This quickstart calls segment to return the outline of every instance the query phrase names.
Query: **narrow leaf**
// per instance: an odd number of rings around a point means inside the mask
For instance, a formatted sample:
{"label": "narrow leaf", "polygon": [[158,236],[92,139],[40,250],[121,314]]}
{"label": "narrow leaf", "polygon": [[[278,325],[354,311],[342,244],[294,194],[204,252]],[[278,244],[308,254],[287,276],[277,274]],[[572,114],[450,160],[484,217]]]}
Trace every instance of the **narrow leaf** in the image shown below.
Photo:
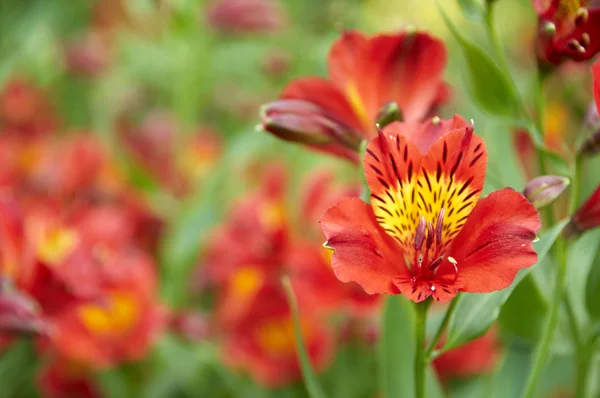
{"label": "narrow leaf", "polygon": [[401,398],[414,396],[414,387],[413,383],[415,346],[413,331],[415,319],[415,314],[410,302],[402,296],[388,296],[384,306],[379,344],[379,375],[380,387],[383,398]]}
{"label": "narrow leaf", "polygon": [[483,17],[484,10],[483,6],[479,0],[457,0],[457,3],[465,17],[473,21],[481,21]]}
{"label": "narrow leaf", "polygon": [[587,281],[585,301],[587,310],[590,316],[596,320],[600,320],[600,247],[597,247],[593,263],[588,275]]}
{"label": "narrow leaf", "polygon": [[489,114],[513,120],[519,120],[519,103],[515,89],[505,71],[501,69],[483,49],[464,38],[445,12],[437,0],[435,0],[441,15],[448,28],[460,45],[466,64],[464,77],[467,90],[472,100],[480,109]]}
{"label": "narrow leaf", "polygon": [[297,353],[300,362],[301,370],[308,394],[310,398],[326,398],[326,395],[323,390],[318,381],[308,355],[306,349],[303,339],[298,312],[298,308],[296,299],[289,277],[283,277],[282,281],[291,311],[293,319]]}
{"label": "narrow leaf", "polygon": [[[532,267],[520,271],[516,277],[512,285],[503,290],[491,293],[481,294],[465,294],[458,305],[458,307],[450,321],[448,329],[448,336],[443,350],[445,351],[462,345],[484,334],[498,318],[501,308],[516,287],[523,278],[531,272]],[[542,261],[569,220],[563,220],[557,224],[535,243],[534,246],[538,255],[538,264]]]}

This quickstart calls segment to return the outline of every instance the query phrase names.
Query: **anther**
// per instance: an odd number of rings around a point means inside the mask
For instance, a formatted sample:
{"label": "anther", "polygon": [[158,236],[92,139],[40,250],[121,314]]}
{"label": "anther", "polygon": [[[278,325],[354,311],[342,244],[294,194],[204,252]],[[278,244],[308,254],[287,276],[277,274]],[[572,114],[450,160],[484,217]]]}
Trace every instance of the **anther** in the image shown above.
{"label": "anther", "polygon": [[438,245],[442,243],[443,222],[445,213],[445,208],[441,208],[438,217],[436,225],[436,231],[435,229],[436,235],[436,241]]}
{"label": "anther", "polygon": [[440,256],[430,264],[430,270],[434,271],[440,264],[442,262],[443,258],[444,257]]}
{"label": "anther", "polygon": [[449,256],[448,258],[447,256],[448,261],[453,265],[455,274],[454,281],[455,283],[458,277],[458,273],[457,262],[454,258]]}
{"label": "anther", "polygon": [[591,39],[590,41],[590,37],[588,33],[583,33],[581,37],[580,43],[582,47],[586,48],[589,46]]}
{"label": "anther", "polygon": [[432,124],[437,125],[439,124],[441,120],[440,117],[436,116],[435,115],[432,119]]}
{"label": "anther", "polygon": [[427,226],[428,231],[426,245],[427,250],[429,250],[431,247],[433,243],[434,239],[434,230],[433,225],[430,221],[429,223],[428,221]]}
{"label": "anther", "polygon": [[421,216],[418,223],[415,234],[414,249],[416,250],[420,250],[422,246],[425,239],[426,220],[424,216]]}
{"label": "anther", "polygon": [[576,13],[576,17],[574,22],[576,26],[580,26],[584,25],[587,21],[589,16],[589,11],[585,8],[579,8]]}

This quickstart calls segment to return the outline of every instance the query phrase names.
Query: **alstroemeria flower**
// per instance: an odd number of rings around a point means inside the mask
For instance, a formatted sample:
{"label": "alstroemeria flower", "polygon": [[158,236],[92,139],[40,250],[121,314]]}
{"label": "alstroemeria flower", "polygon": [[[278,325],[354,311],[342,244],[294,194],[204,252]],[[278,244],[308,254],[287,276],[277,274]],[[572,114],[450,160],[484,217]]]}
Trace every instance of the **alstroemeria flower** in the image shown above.
{"label": "alstroemeria flower", "polygon": [[[449,301],[459,292],[490,292],[508,287],[520,269],[533,265],[538,258],[531,244],[540,226],[539,215],[533,206],[519,193],[511,189],[501,189],[480,200],[485,178],[487,154],[483,140],[473,133],[473,127],[456,117],[453,123],[445,122],[444,134],[431,145],[431,139],[417,145],[403,136],[404,126],[400,124],[385,129],[368,144],[364,161],[364,170],[371,193],[370,204],[355,198],[344,198],[322,216],[321,225],[327,240],[326,245],[334,250],[332,264],[336,276],[343,282],[357,281],[367,293],[403,294],[417,303],[431,296],[438,301]],[[419,147],[429,149],[423,154]]]}
{"label": "alstroemeria flower", "polygon": [[566,228],[566,234],[571,237],[575,237],[586,231],[600,226],[600,186],[598,186],[592,194],[579,208],[571,217],[570,222]]}
{"label": "alstroemeria flower", "polygon": [[596,0],[533,0],[534,7],[539,16],[538,49],[538,57],[548,64],[557,65],[565,60],[584,61],[591,58],[600,51],[600,3]]}
{"label": "alstroemeria flower", "polygon": [[318,149],[358,161],[357,151],[361,140],[373,138],[376,134],[375,124],[381,108],[390,102],[396,102],[405,121],[419,121],[429,116],[435,107],[449,98],[449,87],[443,80],[443,73],[446,63],[446,51],[443,42],[425,33],[404,31],[394,34],[377,35],[369,38],[356,31],[347,31],[332,46],[328,58],[329,79],[318,77],[304,77],[291,82],[284,90],[279,101],[264,106],[262,110],[262,124],[264,129],[284,139],[304,143]]}

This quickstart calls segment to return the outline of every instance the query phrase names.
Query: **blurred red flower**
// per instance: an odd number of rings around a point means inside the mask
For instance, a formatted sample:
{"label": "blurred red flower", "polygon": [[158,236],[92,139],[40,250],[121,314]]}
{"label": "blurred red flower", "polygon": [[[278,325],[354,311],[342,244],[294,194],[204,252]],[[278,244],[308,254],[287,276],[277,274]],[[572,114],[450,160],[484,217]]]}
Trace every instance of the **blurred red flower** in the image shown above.
{"label": "blurred red flower", "polygon": [[31,138],[46,135],[54,131],[58,126],[58,119],[45,93],[23,77],[15,76],[7,81],[0,93],[0,132],[4,135],[12,135]]}
{"label": "blurred red flower", "polygon": [[501,349],[496,331],[493,327],[484,335],[462,346],[448,351],[441,355],[432,362],[439,377],[443,381],[453,378],[467,378],[492,372],[498,361]]}
{"label": "blurred red flower", "polygon": [[82,398],[100,398],[102,395],[94,383],[92,374],[86,367],[61,359],[54,358],[43,367],[38,377],[38,385],[42,398],[63,398],[67,397]]}
{"label": "blurred red flower", "polygon": [[[293,323],[286,299],[281,288],[265,289],[256,297],[255,304],[250,310],[244,320],[229,331],[224,343],[224,360],[230,367],[242,371],[247,371],[259,382],[269,387],[278,387],[297,380],[300,376],[300,369],[296,351]],[[322,321],[307,312],[300,312],[301,331],[307,351],[313,365],[317,370],[321,370],[328,362],[331,357],[333,345],[332,337],[328,330],[322,326]]]}
{"label": "blurred red flower", "polygon": [[279,101],[264,106],[262,113],[262,123],[264,129],[282,138],[311,145],[315,148],[358,161],[357,150],[362,140],[373,138],[376,134],[376,121],[381,108],[392,100],[397,103],[405,121],[420,121],[431,115],[437,106],[448,100],[450,92],[449,87],[443,80],[443,73],[446,63],[446,51],[443,43],[425,33],[402,32],[395,34],[373,36],[369,38],[356,31],[347,31],[333,45],[329,54],[329,79],[318,77],[304,77],[291,82],[284,90]]}
{"label": "blurred red flower", "polygon": [[[460,291],[473,292],[489,292],[506,288],[513,280],[519,269],[533,265],[538,258],[531,244],[540,226],[539,215],[533,206],[519,193],[511,189],[500,190],[479,201],[485,178],[487,154],[484,142],[463,119],[456,117],[453,121],[441,124],[444,128],[416,145],[404,136],[403,124],[390,125],[368,144],[364,162],[365,175],[371,191],[371,204],[366,203],[357,198],[344,198],[322,216],[321,225],[327,239],[326,245],[334,250],[332,264],[336,276],[342,281],[356,281],[369,293],[403,294],[417,303],[431,296],[438,301],[448,301]],[[427,124],[423,124],[420,131],[427,132]],[[424,155],[420,150],[429,148]],[[404,257],[405,263],[397,263]]]}
{"label": "blurred red flower", "polygon": [[566,60],[583,61],[590,59],[600,51],[600,3],[596,0],[533,0],[534,7],[539,16],[538,47],[538,56],[545,63],[557,65]]}
{"label": "blurred red flower", "polygon": [[279,31],[286,27],[287,23],[287,17],[283,8],[277,0],[214,0],[208,6],[206,13],[206,18],[210,26],[215,29],[227,33],[237,33],[241,34],[258,33],[270,33]]}

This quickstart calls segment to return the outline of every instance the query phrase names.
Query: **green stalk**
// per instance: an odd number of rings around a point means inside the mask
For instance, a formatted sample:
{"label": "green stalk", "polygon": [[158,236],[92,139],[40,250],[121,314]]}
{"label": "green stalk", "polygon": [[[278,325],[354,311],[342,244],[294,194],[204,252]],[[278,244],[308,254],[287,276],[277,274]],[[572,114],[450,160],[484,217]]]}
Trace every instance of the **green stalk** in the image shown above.
{"label": "green stalk", "polygon": [[430,361],[433,352],[437,344],[444,332],[454,312],[457,307],[459,301],[462,296],[460,292],[452,301],[446,312],[442,322],[436,332],[427,349],[425,353],[426,360]]}
{"label": "green stalk", "polygon": [[415,394],[415,398],[425,398],[425,372],[427,364],[425,356],[425,345],[426,323],[428,309],[431,303],[431,299],[428,299],[423,302],[416,304],[415,343],[415,351],[414,374]]}
{"label": "green stalk", "polygon": [[588,394],[589,379],[590,371],[590,367],[595,351],[592,347],[580,347],[578,352],[577,369],[576,389],[575,394],[575,398],[587,398]]}
{"label": "green stalk", "polygon": [[559,237],[556,243],[556,249],[558,264],[557,274],[555,280],[552,299],[548,317],[539,343],[536,349],[532,370],[529,375],[525,390],[522,397],[527,398],[533,398],[535,395],[535,391],[540,377],[543,371],[549,352],[552,340],[557,324],[560,306],[564,295],[567,265],[566,244],[564,238]]}

